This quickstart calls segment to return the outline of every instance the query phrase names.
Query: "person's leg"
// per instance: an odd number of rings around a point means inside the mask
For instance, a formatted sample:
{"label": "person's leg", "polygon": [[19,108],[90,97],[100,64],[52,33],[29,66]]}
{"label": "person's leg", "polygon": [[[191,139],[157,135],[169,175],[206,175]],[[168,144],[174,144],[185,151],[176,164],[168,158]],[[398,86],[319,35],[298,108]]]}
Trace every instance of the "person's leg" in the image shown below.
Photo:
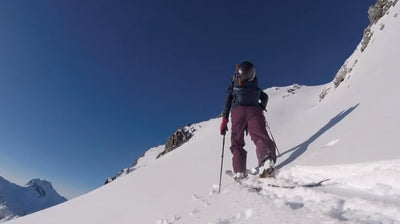
{"label": "person's leg", "polygon": [[252,110],[256,110],[252,114],[253,114],[249,119],[247,123],[247,127],[252,140],[256,146],[256,152],[258,160],[259,166],[262,166],[264,162],[267,157],[271,158],[275,164],[276,160],[275,143],[271,140],[267,131],[266,128],[265,118],[261,109],[256,107]]}
{"label": "person's leg", "polygon": [[244,133],[246,122],[246,116],[245,116],[243,108],[239,106],[239,107],[236,108],[232,110],[231,116],[232,128],[231,133],[232,131],[231,140],[231,145],[230,149],[233,155],[232,161],[233,167],[233,169],[235,173],[242,172],[246,173],[246,166],[247,152],[244,148],[245,144],[244,137]]}

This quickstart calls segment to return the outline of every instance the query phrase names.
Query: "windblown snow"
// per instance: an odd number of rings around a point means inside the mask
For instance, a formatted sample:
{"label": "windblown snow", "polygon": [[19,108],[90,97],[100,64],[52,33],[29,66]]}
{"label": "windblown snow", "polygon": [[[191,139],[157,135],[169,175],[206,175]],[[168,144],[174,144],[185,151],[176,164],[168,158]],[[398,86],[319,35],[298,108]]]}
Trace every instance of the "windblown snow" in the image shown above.
{"label": "windblown snow", "polygon": [[[374,33],[366,49],[362,53],[359,46],[346,61],[352,68],[337,88],[331,83],[319,86],[301,86],[275,87],[264,90],[271,97],[265,115],[281,154],[276,164],[279,171],[275,180],[268,179],[258,185],[263,189],[257,192],[238,184],[226,175],[222,176],[222,191],[218,193],[219,172],[222,150],[222,137],[219,133],[220,118],[199,123],[197,132],[186,144],[155,160],[156,152],[161,151],[162,146],[153,149],[140,160],[140,167],[108,184],[87,194],[51,208],[8,222],[12,224],[26,224],[117,223],[122,224],[135,223],[170,224],[197,223],[201,224],[310,223],[400,223],[400,153],[398,143],[400,120],[399,88],[400,78],[400,28],[400,4],[395,4],[371,29]],[[313,188],[300,187],[288,189],[267,186],[270,181],[280,184],[299,184],[316,182],[329,178],[322,186]],[[247,135],[248,167],[255,167],[256,161],[254,145]],[[230,141],[226,140],[224,155],[224,169],[231,169]],[[324,90],[326,94],[321,101],[319,97]],[[254,181],[252,177],[247,182]]]}

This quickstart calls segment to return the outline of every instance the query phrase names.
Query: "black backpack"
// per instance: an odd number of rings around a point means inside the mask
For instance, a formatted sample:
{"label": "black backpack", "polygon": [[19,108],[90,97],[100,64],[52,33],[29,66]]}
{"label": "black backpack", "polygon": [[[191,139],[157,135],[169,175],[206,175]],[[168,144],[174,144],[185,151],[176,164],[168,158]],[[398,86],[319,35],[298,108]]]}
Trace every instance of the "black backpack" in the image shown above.
{"label": "black backpack", "polygon": [[258,86],[258,84],[257,77],[248,82],[244,82],[242,83],[239,79],[237,75],[234,75],[232,82],[232,88],[234,100],[235,102],[236,100],[239,105],[247,106],[252,105],[259,105],[260,103],[261,92],[262,92]]}

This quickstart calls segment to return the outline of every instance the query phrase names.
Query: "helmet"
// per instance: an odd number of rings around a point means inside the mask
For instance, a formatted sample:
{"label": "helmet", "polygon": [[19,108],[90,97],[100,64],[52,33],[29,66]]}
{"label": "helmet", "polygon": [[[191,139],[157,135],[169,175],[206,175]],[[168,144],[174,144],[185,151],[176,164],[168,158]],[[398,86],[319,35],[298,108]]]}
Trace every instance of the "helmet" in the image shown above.
{"label": "helmet", "polygon": [[254,65],[250,62],[249,61],[245,61],[241,63],[240,63],[238,67],[238,76],[240,80],[244,82],[248,81],[252,81],[255,77],[256,72],[255,69]]}

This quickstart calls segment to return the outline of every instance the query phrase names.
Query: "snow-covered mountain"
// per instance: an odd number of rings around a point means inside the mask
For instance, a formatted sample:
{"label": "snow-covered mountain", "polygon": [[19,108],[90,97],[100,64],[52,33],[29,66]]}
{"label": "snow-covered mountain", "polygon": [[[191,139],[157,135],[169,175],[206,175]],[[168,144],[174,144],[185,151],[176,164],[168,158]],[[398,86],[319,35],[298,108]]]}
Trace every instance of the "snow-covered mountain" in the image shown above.
{"label": "snow-covered mountain", "polygon": [[168,139],[165,145],[153,148],[147,151],[144,156],[140,157],[134,162],[132,166],[122,169],[116,176],[107,178],[104,184],[107,184],[122,176],[124,176],[137,169],[148,165],[149,161],[155,160],[172,151],[188,141],[189,141],[199,127],[195,124],[189,124],[180,128],[173,133]]}
{"label": "snow-covered mountain", "polygon": [[47,208],[63,202],[67,201],[67,199],[59,195],[53,188],[51,183],[47,181],[38,179],[33,179],[24,186],[20,186],[12,183],[0,176],[0,222],[8,220],[17,217],[22,216]]}
{"label": "snow-covered mountain", "polygon": [[[138,162],[133,171],[87,194],[51,208],[10,221],[10,224],[37,224],[104,223],[177,224],[190,223],[209,224],[300,223],[400,223],[400,153],[398,146],[400,119],[400,109],[398,88],[400,67],[400,5],[396,1],[378,0],[386,11],[379,11],[381,18],[374,17],[368,32],[368,41],[362,40],[354,52],[345,62],[332,83],[319,86],[301,86],[275,87],[265,90],[270,97],[266,117],[281,154],[277,162],[278,173],[276,179],[268,179],[257,185],[263,190],[254,192],[223,175],[221,193],[217,193],[222,151],[223,139],[219,132],[220,118],[199,123],[193,137],[188,142],[157,159],[158,155],[165,149],[163,145],[150,150]],[[324,179],[329,179],[323,186],[315,188],[295,188],[291,189],[270,187],[267,183],[288,184],[316,182]],[[247,135],[248,167],[256,166],[255,146]],[[225,169],[231,169],[230,143],[227,139],[223,159]]]}

